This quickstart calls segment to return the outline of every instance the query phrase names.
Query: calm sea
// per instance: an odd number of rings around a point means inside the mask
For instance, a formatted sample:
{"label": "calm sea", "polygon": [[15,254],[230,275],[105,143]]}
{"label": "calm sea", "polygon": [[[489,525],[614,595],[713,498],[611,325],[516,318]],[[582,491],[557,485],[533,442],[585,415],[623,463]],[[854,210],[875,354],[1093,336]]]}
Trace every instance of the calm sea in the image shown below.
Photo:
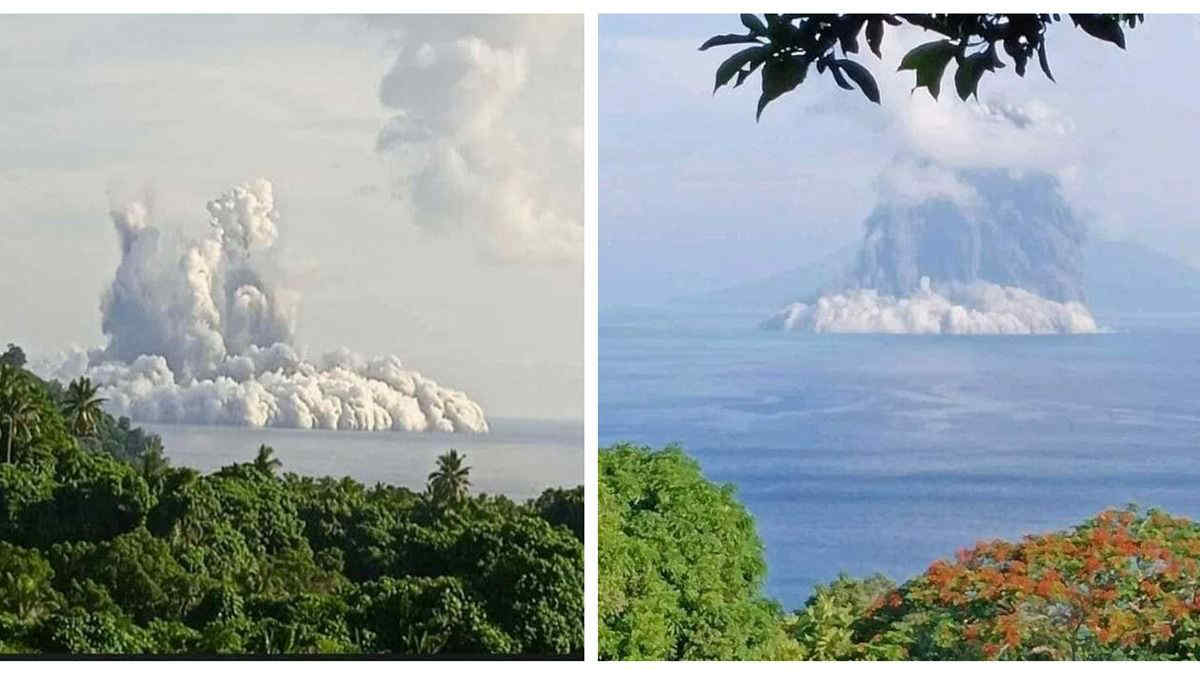
{"label": "calm sea", "polygon": [[623,440],[657,446],[676,441],[699,460],[708,478],[737,485],[739,497],[755,515],[768,557],[768,592],[788,608],[800,607],[815,584],[831,580],[840,570],[858,576],[880,571],[898,581],[921,572],[935,559],[984,539],[1065,528],[1105,508],[1133,502],[1200,519],[1200,315],[1097,317],[1111,332],[1096,335],[1027,337],[832,335],[782,334],[757,329],[763,313],[655,309],[602,310],[599,327],[600,447]]}
{"label": "calm sea", "polygon": [[301,430],[178,425],[141,425],[162,436],[172,465],[187,466],[208,472],[229,464],[253,460],[260,443],[270,444],[283,464],[283,470],[310,475],[348,476],[370,485],[380,482],[421,490],[435,465],[436,457],[452,448],[466,454],[473,491],[507,495],[516,499],[532,498],[548,487],[573,487],[583,482],[583,426],[581,422],[508,419],[489,419],[490,434]]}

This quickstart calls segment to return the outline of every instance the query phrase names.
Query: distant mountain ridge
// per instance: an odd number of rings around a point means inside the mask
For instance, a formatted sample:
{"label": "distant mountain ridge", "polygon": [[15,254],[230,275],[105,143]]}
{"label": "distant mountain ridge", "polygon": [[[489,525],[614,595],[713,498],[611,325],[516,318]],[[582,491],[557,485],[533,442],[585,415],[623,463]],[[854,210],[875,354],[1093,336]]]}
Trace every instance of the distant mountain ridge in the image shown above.
{"label": "distant mountain ridge", "polygon": [[[1152,313],[1200,311],[1200,270],[1174,257],[1137,243],[1112,241],[1089,241],[1083,248],[1083,283],[1086,302],[1095,313]],[[788,304],[811,299],[824,289],[831,289],[846,278],[858,259],[859,243],[844,247],[816,261],[760,279],[704,294],[677,299],[671,304],[708,304],[774,311]]]}
{"label": "distant mountain ridge", "polygon": [[1099,241],[1086,247],[1084,255],[1084,284],[1089,306],[1096,312],[1147,313],[1200,311],[1200,269],[1164,253],[1138,244],[1126,242]]}

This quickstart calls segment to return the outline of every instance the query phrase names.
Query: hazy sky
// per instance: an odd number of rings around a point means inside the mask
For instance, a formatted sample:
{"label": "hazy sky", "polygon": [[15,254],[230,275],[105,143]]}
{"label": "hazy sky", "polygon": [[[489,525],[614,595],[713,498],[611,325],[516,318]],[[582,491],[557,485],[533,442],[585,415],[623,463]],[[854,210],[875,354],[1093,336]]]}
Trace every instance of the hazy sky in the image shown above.
{"label": "hazy sky", "polygon": [[649,304],[767,276],[816,259],[861,237],[863,220],[880,199],[919,198],[933,192],[954,192],[953,169],[983,167],[1047,171],[1059,176],[1065,196],[1097,237],[1135,240],[1200,266],[1200,221],[1194,205],[1200,182],[1193,160],[1200,154],[1200,93],[1190,85],[1200,42],[1200,17],[1150,14],[1145,24],[1127,32],[1127,51],[1093,39],[1065,22],[1049,31],[1048,56],[1057,84],[1048,81],[1033,63],[1023,80],[1009,68],[983,77],[978,102],[963,103],[954,95],[951,65],[937,103],[923,89],[912,94],[913,74],[895,72],[901,56],[910,47],[937,37],[914,30],[884,38],[882,63],[864,48],[861,58],[882,86],[883,106],[875,106],[858,93],[839,90],[828,76],[812,71],[804,85],[770,105],[757,125],[753,114],[760,87],[757,73],[739,89],[712,94],[714,68],[737,47],[697,51],[698,44],[715,33],[744,32],[736,15],[600,17],[599,26],[599,210],[600,305]]}
{"label": "hazy sky", "polygon": [[199,238],[207,229],[206,201],[233,186],[261,176],[274,182],[289,283],[303,293],[298,343],[315,354],[344,345],[360,353],[392,353],[441,384],[464,390],[492,416],[582,417],[582,209],[583,83],[582,20],[577,17],[436,17],[0,16],[0,197],[5,206],[0,222],[0,340],[21,342],[35,356],[76,345],[101,346],[99,304],[120,257],[109,209],[129,199],[148,198],[156,226]]}

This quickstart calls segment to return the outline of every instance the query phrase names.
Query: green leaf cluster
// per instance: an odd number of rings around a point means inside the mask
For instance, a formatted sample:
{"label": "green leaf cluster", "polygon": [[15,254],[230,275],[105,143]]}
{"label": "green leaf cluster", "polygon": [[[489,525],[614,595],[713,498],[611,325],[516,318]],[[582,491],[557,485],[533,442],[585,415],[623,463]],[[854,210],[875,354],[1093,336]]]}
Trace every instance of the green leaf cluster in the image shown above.
{"label": "green leaf cluster", "polygon": [[658,451],[622,443],[600,452],[599,479],[599,651],[603,659],[756,659],[777,657],[784,642],[780,608],[761,594],[765,573],[762,543],[756,533],[752,517],[735,498],[732,487],[715,485],[703,476],[697,463],[674,446]]}

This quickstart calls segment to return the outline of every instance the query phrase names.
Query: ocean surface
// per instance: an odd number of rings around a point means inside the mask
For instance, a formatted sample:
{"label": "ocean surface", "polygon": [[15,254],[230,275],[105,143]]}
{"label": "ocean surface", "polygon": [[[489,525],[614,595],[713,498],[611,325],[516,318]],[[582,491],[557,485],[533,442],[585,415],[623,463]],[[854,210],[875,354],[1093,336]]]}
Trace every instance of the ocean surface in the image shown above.
{"label": "ocean surface", "polygon": [[924,571],[932,561],[982,540],[1067,528],[1107,507],[1137,503],[1200,519],[1200,315],[1096,316],[1107,333],[1069,336],[950,336],[822,335],[770,332],[757,328],[764,313],[653,308],[601,311],[599,325],[599,440],[602,448],[620,440],[658,447],[676,441],[698,460],[709,479],[736,484],[738,495],[755,516],[768,559],[767,592],[789,609],[801,606],[815,584],[829,581],[842,571],[856,576],[880,572],[899,581]]}
{"label": "ocean surface", "polygon": [[422,490],[428,474],[435,469],[436,457],[452,448],[466,454],[473,493],[505,494],[515,499],[533,498],[549,487],[573,487],[583,482],[583,422],[501,419],[488,419],[492,432],[485,434],[422,432],[370,432],[148,424],[140,425],[162,436],[167,455],[174,466],[189,466],[208,473],[230,463],[252,461],[260,444],[272,445],[286,472],[317,476],[349,476],[368,485],[381,482]]}

